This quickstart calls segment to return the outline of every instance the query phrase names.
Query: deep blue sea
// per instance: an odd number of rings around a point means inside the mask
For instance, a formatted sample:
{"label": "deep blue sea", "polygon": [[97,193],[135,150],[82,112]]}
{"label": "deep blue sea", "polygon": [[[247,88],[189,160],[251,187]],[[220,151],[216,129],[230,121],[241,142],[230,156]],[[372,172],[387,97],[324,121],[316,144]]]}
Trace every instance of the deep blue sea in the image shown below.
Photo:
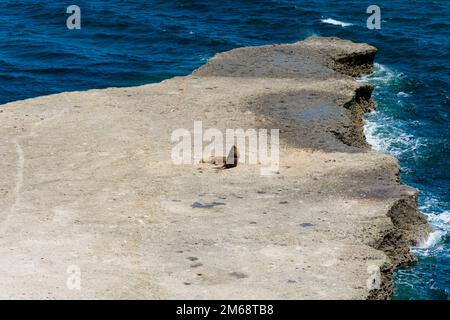
{"label": "deep blue sea", "polygon": [[[377,86],[374,95],[379,108],[367,117],[366,134],[375,149],[398,156],[402,167],[402,181],[421,190],[420,205],[436,230],[430,239],[414,249],[420,260],[416,266],[396,271],[396,299],[448,299],[450,294],[450,95],[449,91],[450,75],[450,0],[367,1],[295,0],[255,0],[235,1],[200,0],[184,1],[128,0],[16,1],[0,0],[0,103],[65,91],[118,86],[131,86],[160,81],[178,75],[186,75],[204,63],[215,53],[242,46],[299,41],[310,36],[334,36],[369,43],[379,48],[375,73],[364,78]],[[81,7],[81,30],[68,30],[66,26],[66,9],[71,3]],[[367,7],[377,3],[381,9],[381,30],[370,30],[366,27]]]}

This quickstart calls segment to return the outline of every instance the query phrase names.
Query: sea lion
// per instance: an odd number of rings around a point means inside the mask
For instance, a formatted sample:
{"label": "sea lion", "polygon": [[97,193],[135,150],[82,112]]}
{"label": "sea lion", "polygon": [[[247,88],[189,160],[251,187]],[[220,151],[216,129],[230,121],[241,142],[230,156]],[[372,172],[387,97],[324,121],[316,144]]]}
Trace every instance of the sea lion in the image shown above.
{"label": "sea lion", "polygon": [[233,145],[228,154],[228,156],[212,156],[206,161],[202,159],[201,163],[207,163],[215,165],[218,170],[232,168],[237,166],[239,159],[239,152],[236,146],[234,145]]}

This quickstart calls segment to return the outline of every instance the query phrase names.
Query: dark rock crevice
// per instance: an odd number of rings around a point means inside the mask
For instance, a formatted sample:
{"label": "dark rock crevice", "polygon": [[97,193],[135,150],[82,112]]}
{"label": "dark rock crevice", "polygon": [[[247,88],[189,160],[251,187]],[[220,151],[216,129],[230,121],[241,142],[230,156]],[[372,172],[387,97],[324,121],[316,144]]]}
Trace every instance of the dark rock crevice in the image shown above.
{"label": "dark rock crevice", "polygon": [[391,227],[384,231],[378,242],[372,244],[373,247],[386,253],[389,259],[380,269],[381,275],[381,287],[370,292],[368,299],[388,299],[394,294],[394,284],[393,273],[396,268],[407,266],[415,263],[418,259],[410,252],[410,247],[417,244],[419,240],[425,238],[431,230],[424,215],[418,210],[417,203],[417,192],[408,192],[394,202],[390,208],[387,215],[390,217],[392,223]]}

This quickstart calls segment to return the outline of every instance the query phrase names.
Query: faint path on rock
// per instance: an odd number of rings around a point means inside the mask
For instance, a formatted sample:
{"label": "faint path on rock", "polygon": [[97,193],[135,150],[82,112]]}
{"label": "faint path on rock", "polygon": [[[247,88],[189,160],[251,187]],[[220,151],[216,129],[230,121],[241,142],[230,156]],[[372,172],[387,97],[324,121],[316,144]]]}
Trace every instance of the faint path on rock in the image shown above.
{"label": "faint path on rock", "polygon": [[[21,201],[21,191],[23,187],[24,181],[25,154],[19,140],[28,138],[34,136],[36,129],[42,126],[44,122],[50,121],[50,122],[57,118],[62,117],[67,110],[67,108],[65,108],[56,115],[43,121],[37,122],[33,125],[31,129],[29,134],[23,136],[19,136],[13,139],[13,143],[17,156],[16,171],[16,175],[14,193],[14,200],[5,218],[1,223],[0,234],[5,234],[9,222],[11,218],[15,213]],[[64,99],[67,101],[67,98]]]}

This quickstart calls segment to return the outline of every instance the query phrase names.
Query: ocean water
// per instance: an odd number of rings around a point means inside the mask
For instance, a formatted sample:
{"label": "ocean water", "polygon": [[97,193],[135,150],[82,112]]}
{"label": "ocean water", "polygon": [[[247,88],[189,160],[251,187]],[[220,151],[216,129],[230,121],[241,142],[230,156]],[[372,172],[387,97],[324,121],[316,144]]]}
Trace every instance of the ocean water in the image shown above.
{"label": "ocean water", "polygon": [[[402,169],[402,181],[421,190],[420,205],[436,231],[432,237],[414,249],[419,258],[418,265],[396,271],[396,299],[448,299],[450,292],[450,142],[449,113],[450,0],[432,1],[428,0],[379,2],[382,21],[380,30],[370,30],[366,27],[367,9],[375,1],[287,0],[230,0],[226,1],[206,0],[177,1],[171,0],[112,0],[36,1],[28,0],[19,1],[1,0],[0,5],[0,103],[59,92],[116,86],[131,86],[160,81],[178,75],[185,75],[204,63],[215,53],[241,46],[299,41],[310,36],[334,36],[372,44],[380,49],[377,57],[376,72],[364,79],[376,85],[374,96],[378,103],[378,110],[367,116],[366,133],[371,144],[378,150],[398,156]],[[69,4],[77,4],[81,9],[81,30],[67,30],[66,25],[66,9]]]}

